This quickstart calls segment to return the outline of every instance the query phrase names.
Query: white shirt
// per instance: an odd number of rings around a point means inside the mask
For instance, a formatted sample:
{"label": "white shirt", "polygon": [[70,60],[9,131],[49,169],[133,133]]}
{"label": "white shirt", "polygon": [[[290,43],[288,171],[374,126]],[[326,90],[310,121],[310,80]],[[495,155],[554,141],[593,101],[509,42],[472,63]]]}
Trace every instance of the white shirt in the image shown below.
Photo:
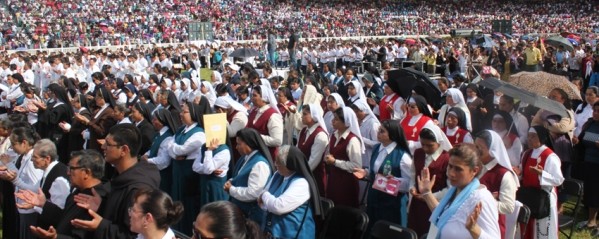
{"label": "white shirt", "polygon": [[[283,139],[283,128],[284,130],[282,115],[278,113],[273,113],[269,119],[267,124],[269,135],[261,135],[266,145],[270,147],[277,147],[282,145]],[[258,111],[255,118],[253,123],[255,124],[256,122],[265,111],[271,107],[268,104],[261,107]]]}
{"label": "white shirt", "polygon": [[[273,196],[268,190],[263,193],[261,197],[263,202],[262,209],[277,215],[282,215],[291,212],[299,207],[303,204],[310,199],[310,190],[308,182],[303,178],[298,178],[289,184],[289,186],[282,194],[277,197]],[[284,178],[284,181],[288,181],[293,174]],[[271,182],[264,188],[270,188],[272,180]]]}
{"label": "white shirt", "polygon": [[213,173],[216,169],[221,169],[224,171],[217,176],[222,177],[226,177],[230,160],[231,158],[231,154],[229,149],[223,150],[214,155],[212,150],[206,150],[204,156],[203,164],[201,161],[201,157],[196,158],[192,166],[193,171],[202,174],[209,175]]}
{"label": "white shirt", "polygon": [[[309,166],[312,171],[320,164],[324,153],[329,143],[329,138],[325,132],[320,132],[315,136],[313,145],[311,147],[311,152],[310,157],[308,161]],[[306,128],[306,134],[305,141],[307,141],[309,135],[311,135],[319,126],[318,122],[311,127]],[[301,142],[298,142],[298,146],[299,144]]]}
{"label": "white shirt", "polygon": [[28,70],[23,73],[23,77],[26,83],[33,84],[34,84],[34,80],[35,76],[34,72],[30,69]]}
{"label": "white shirt", "polygon": [[[171,135],[162,141],[159,147],[156,157],[150,158],[148,158],[148,162],[153,164],[156,165],[159,170],[163,170],[169,166],[171,162],[171,158],[168,154],[168,150],[170,146],[174,143],[174,139]],[[164,126],[160,129],[159,134],[160,136],[164,135],[169,129],[168,126]],[[150,150],[149,150],[145,154],[149,156],[150,152]]]}
{"label": "white shirt", "polygon": [[[244,202],[248,202],[255,201],[263,190],[266,185],[268,180],[270,177],[271,170],[267,163],[259,161],[252,168],[248,180],[248,187],[241,187],[231,186],[229,190],[230,196],[236,199]],[[248,155],[241,158],[240,160],[244,160],[243,164],[240,170],[247,165],[247,160],[253,156],[257,152],[256,150]]]}
{"label": "white shirt", "polygon": [[[335,166],[349,173],[353,173],[353,168],[361,168],[362,163],[361,156],[362,156],[361,151],[361,143],[357,137],[353,137],[348,143],[347,147],[346,152],[349,158],[348,161],[342,160],[335,160],[334,166]],[[344,133],[340,134],[336,130],[334,134],[337,139],[334,147],[342,140],[339,139],[346,139],[351,131],[348,128]]]}
{"label": "white shirt", "polygon": [[[29,190],[33,192],[38,192],[40,181],[44,173],[44,171],[40,169],[36,169],[33,164],[32,159],[33,149],[32,149],[24,155],[21,162],[21,167],[22,168],[18,169],[16,178],[12,182],[15,187],[15,193],[19,190]],[[19,213],[24,214],[34,213],[36,211],[33,209],[18,209]],[[15,164],[17,159],[15,159],[13,163],[9,163],[9,169],[14,171],[16,168]],[[22,201],[15,197],[17,203],[21,203]]]}
{"label": "white shirt", "polygon": [[[171,239],[176,237],[174,233],[171,228],[168,228],[168,229],[165,234],[162,238],[163,239]],[[145,239],[145,238],[142,234],[138,234],[137,239]]]}
{"label": "white shirt", "polygon": [[[51,196],[48,201],[62,209],[64,209],[65,203],[66,203],[66,199],[70,192],[70,184],[68,180],[64,177],[57,177],[51,185],[49,192]],[[46,178],[51,170],[58,164],[58,161],[52,161],[44,171],[42,180]],[[43,208],[38,207],[34,207],[35,211],[41,214],[43,212]],[[40,187],[43,186],[44,181],[40,182]]]}
{"label": "white shirt", "polygon": [[[543,171],[541,175],[539,175],[539,180],[542,188],[546,191],[551,192],[553,187],[556,187],[562,184],[564,180],[564,178],[561,172],[561,162],[558,156],[554,152],[547,157]],[[537,162],[541,162],[539,157],[542,152],[548,147],[542,144],[542,146],[533,150],[530,157],[533,159],[537,159]],[[522,169],[522,163],[520,167]]]}
{"label": "white shirt", "polygon": [[365,147],[365,152],[362,156],[362,166],[369,167],[371,158],[372,154],[372,151],[375,145],[379,144],[377,137],[377,132],[380,126],[380,122],[371,115],[367,115],[363,122],[360,125],[360,131]]}
{"label": "white shirt", "polygon": [[[479,203],[482,205],[481,210],[477,223],[481,230],[481,233],[478,239],[493,239],[500,238],[500,231],[498,221],[498,215],[497,204],[491,193],[482,185],[474,191],[451,217],[440,233],[442,238],[451,239],[471,238],[469,231],[465,228],[466,221]],[[427,238],[436,238],[437,234],[435,226],[431,223],[431,230],[430,230]]]}
{"label": "white shirt", "polygon": [[232,119],[227,128],[230,137],[231,136],[232,137],[236,135],[238,131],[246,127],[248,120],[248,115],[244,112],[236,112]]}
{"label": "white shirt", "polygon": [[[186,156],[186,160],[192,160],[198,158],[196,157],[201,157],[201,146],[205,144],[206,138],[204,132],[197,132],[192,135],[181,145],[174,143],[170,145],[168,152],[170,157],[174,159],[180,156]],[[197,123],[193,123],[192,125],[188,126],[184,129],[183,133],[187,133],[197,125]]]}
{"label": "white shirt", "polygon": [[[516,192],[518,187],[514,176],[510,170],[503,175],[500,185],[500,192],[490,192],[493,193],[499,193],[497,201],[499,213],[504,214],[511,214],[514,209]],[[492,159],[489,163],[485,164],[478,178],[482,178],[485,173],[494,168],[498,163],[496,159]]]}
{"label": "white shirt", "polygon": [[132,123],[130,119],[128,118],[130,117],[124,117],[123,119],[117,122],[117,124],[123,124],[127,123],[130,124]]}
{"label": "white shirt", "polygon": [[[401,183],[400,186],[399,191],[404,192],[408,192],[410,186],[411,178],[411,169],[413,164],[413,160],[408,153],[404,153],[400,160],[400,169],[402,177],[399,178]],[[387,156],[394,150],[397,145],[395,141],[386,146],[381,145],[379,149],[379,153],[374,163],[372,170],[374,172],[378,172],[384,161]]]}
{"label": "white shirt", "polygon": [[[574,114],[575,120],[575,125],[576,127],[574,131],[574,135],[578,137],[580,134],[582,130],[582,126],[587,122],[589,118],[592,118],[593,111],[593,107],[592,104],[587,104],[582,111],[582,112]],[[581,104],[576,108],[575,112],[577,112],[582,109],[582,104]]]}

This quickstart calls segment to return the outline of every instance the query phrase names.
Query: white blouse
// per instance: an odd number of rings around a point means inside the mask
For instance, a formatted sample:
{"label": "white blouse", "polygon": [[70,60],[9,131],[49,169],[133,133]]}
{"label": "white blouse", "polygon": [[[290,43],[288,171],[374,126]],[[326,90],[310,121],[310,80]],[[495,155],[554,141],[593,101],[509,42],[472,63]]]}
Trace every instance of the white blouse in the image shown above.
{"label": "white blouse", "polygon": [[[447,239],[461,239],[472,238],[465,225],[470,215],[475,209],[478,203],[481,203],[481,212],[477,221],[477,223],[481,230],[481,233],[478,239],[492,239],[501,238],[498,220],[498,211],[497,202],[484,185],[481,185],[478,189],[473,192],[459,208],[453,216],[449,220],[440,233],[442,238]],[[427,238],[432,239],[436,238],[438,232],[436,227],[432,224]]]}

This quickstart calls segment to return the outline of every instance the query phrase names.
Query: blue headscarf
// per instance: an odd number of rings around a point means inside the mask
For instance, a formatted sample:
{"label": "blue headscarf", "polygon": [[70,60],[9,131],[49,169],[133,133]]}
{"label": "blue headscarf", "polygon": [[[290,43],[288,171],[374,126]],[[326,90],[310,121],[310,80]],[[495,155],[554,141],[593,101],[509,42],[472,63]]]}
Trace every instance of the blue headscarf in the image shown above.
{"label": "blue headscarf", "polygon": [[441,233],[442,229],[447,223],[452,216],[456,213],[459,208],[469,197],[474,190],[478,189],[480,185],[479,179],[475,177],[456,197],[452,203],[447,207],[453,194],[457,191],[456,187],[451,187],[448,192],[437,206],[433,211],[429,221],[433,224],[438,228],[438,233],[436,238],[441,238]]}

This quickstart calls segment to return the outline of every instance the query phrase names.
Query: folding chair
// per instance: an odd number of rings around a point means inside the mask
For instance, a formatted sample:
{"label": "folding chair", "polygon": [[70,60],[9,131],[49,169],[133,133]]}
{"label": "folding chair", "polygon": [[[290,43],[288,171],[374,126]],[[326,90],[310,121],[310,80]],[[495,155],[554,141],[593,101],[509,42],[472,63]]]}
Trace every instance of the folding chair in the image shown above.
{"label": "folding chair", "polygon": [[[575,198],[575,202],[566,202],[562,204],[564,209],[564,213],[558,216],[558,222],[559,230],[566,238],[570,239],[574,231],[574,227],[575,227],[579,209],[581,205],[583,190],[584,185],[582,181],[574,179],[566,179],[563,183],[560,191],[561,193],[569,196],[569,198]],[[569,229],[569,233],[565,233]]]}
{"label": "folding chair", "polygon": [[522,204],[518,216],[517,221],[520,225],[520,232],[521,238],[524,238],[526,233],[526,228],[528,224],[531,214],[531,212],[527,205]]}
{"label": "folding chair", "polygon": [[378,220],[374,225],[371,230],[370,239],[418,239],[416,232],[410,229],[397,224],[382,220]]}
{"label": "folding chair", "polygon": [[318,238],[323,239],[362,239],[366,230],[369,220],[367,214],[361,210],[355,208],[344,206],[336,206],[328,212],[325,220],[323,229]]}

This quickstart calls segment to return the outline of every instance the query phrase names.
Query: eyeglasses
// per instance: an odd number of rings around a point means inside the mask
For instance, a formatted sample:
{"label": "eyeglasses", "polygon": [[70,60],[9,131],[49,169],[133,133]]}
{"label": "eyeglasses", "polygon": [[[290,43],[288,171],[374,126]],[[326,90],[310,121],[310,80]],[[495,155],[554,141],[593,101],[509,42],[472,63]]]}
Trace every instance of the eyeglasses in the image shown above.
{"label": "eyeglasses", "polygon": [[134,210],[134,208],[133,207],[129,207],[128,209],[128,213],[130,214],[135,213],[141,213],[144,211],[138,211]]}
{"label": "eyeglasses", "polygon": [[107,147],[119,147],[123,145],[120,144],[111,144],[107,142],[106,142],[103,144]]}
{"label": "eyeglasses", "polygon": [[68,170],[72,172],[73,171],[79,169],[85,169],[85,167],[77,166],[67,166]]}
{"label": "eyeglasses", "polygon": [[190,238],[195,239],[215,239],[217,238],[213,238],[202,236],[202,235],[195,227],[191,227],[193,228],[192,233],[192,237]]}

